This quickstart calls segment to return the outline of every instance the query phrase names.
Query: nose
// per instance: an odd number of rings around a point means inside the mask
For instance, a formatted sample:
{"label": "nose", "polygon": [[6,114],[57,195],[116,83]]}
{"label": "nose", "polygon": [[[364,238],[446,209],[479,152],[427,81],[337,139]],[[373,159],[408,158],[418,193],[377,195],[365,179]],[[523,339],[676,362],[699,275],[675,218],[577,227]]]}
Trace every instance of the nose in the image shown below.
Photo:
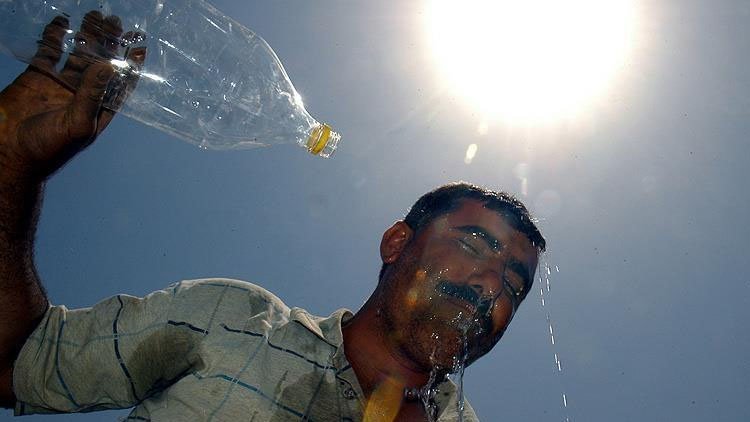
{"label": "nose", "polygon": [[488,269],[484,271],[478,272],[469,279],[469,286],[478,293],[480,297],[484,297],[489,296],[493,298],[497,296],[500,293],[503,286],[502,277],[500,273],[495,270]]}

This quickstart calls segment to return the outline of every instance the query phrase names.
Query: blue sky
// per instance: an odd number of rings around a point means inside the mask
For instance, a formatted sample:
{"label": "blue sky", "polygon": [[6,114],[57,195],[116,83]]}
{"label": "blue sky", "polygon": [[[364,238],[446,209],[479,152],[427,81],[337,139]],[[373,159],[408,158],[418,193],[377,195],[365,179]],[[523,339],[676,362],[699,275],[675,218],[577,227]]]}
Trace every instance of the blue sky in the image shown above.
{"label": "blue sky", "polygon": [[[477,133],[478,115],[440,87],[423,43],[419,22],[422,3],[325,1],[317,2],[267,1],[249,3],[224,0],[213,4],[264,37],[276,51],[312,115],[332,124],[344,137],[333,160],[316,159],[293,145],[237,152],[205,151],[125,118],[117,118],[99,141],[49,181],[37,242],[37,263],[53,303],[84,307],[118,292],[141,295],[181,279],[223,275],[261,284],[289,303],[325,315],[342,306],[357,310],[375,286],[379,264],[378,245],[383,231],[403,215],[418,196],[445,181],[465,180],[518,194],[537,216],[550,248],[545,260],[554,267],[543,309],[538,290],[523,304],[504,340],[489,354],[466,371],[466,394],[482,420],[555,421],[630,421],[634,420],[727,421],[749,420],[750,339],[744,322],[750,319],[750,277],[745,273],[750,227],[745,223],[750,197],[747,190],[750,122],[750,80],[747,57],[750,46],[750,6],[741,1],[666,1],[641,7],[641,42],[613,81],[616,89],[593,105],[584,123],[522,128],[490,123],[485,134]],[[22,420],[113,420],[127,412],[28,418]],[[6,84],[24,67],[6,56],[0,57],[0,80]],[[468,144],[478,144],[477,155],[469,165],[463,161]],[[555,329],[555,345],[550,345],[547,311]],[[569,409],[563,410],[561,394],[566,393]],[[0,420],[11,420],[9,411],[1,411]],[[526,193],[518,174],[525,171]],[[557,372],[555,352],[563,365]]]}

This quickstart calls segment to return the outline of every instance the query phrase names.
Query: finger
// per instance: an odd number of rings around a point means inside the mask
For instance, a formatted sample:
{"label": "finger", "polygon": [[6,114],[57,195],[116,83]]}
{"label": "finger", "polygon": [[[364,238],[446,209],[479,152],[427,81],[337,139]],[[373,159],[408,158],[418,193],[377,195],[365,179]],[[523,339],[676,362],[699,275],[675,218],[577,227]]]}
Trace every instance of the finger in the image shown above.
{"label": "finger", "polygon": [[46,25],[42,35],[42,39],[38,43],[38,48],[36,53],[32,59],[30,64],[47,72],[53,72],[62,55],[64,35],[69,31],[69,20],[63,16],[56,16],[50,23]]}
{"label": "finger", "polygon": [[107,57],[115,57],[118,52],[120,44],[120,38],[123,32],[121,20],[118,16],[110,15],[105,18],[103,22],[100,40],[101,41],[101,45]]}
{"label": "finger", "polygon": [[75,46],[73,50],[69,55],[64,67],[61,72],[61,77],[69,84],[76,87],[80,84],[82,76],[87,67],[96,61],[98,56],[97,51],[97,32],[101,33],[101,29],[103,24],[103,15],[98,11],[90,11],[84,16],[79,30],[75,36]]}
{"label": "finger", "polygon": [[77,43],[75,50],[79,50],[81,54],[87,55],[100,56],[104,51],[103,45],[106,39],[105,28],[105,17],[98,11],[94,10],[87,13],[83,19],[78,33],[85,42]]}
{"label": "finger", "polygon": [[130,50],[127,57],[128,61],[138,70],[142,69],[146,58],[147,51],[146,47],[138,47]]}
{"label": "finger", "polygon": [[94,62],[95,56],[87,52],[85,46],[92,41],[84,34],[78,31],[75,36],[75,42],[76,46],[73,51],[69,54],[65,64],[60,73],[61,78],[69,85],[75,87],[80,85],[82,76],[86,68]]}
{"label": "finger", "polygon": [[94,10],[89,12],[83,19],[80,31],[83,35],[89,41],[86,46],[85,52],[99,57],[111,58],[116,54],[119,46],[120,38],[123,30],[121,21],[118,16],[112,15],[105,17],[99,12]]}
{"label": "finger", "polygon": [[102,13],[96,10],[92,10],[85,14],[80,27],[80,31],[89,35],[95,35],[102,32],[102,28],[104,19]]}
{"label": "finger", "polygon": [[[104,106],[113,111],[119,111],[121,107],[135,88],[140,77],[140,72],[145,61],[146,51],[146,47],[131,47],[142,44],[144,38],[143,34],[139,32],[130,31],[122,36],[122,44],[125,48],[124,57],[127,62],[129,67],[123,71],[118,71],[110,85],[104,101]],[[113,114],[108,114],[110,119]]]}
{"label": "finger", "polygon": [[70,105],[67,111],[67,121],[66,123],[71,139],[89,141],[93,140],[93,136],[97,131],[97,118],[100,111],[103,98],[108,85],[114,74],[114,69],[109,63],[95,63],[88,67],[85,71],[79,88],[72,103]]}
{"label": "finger", "polygon": [[[125,58],[128,62],[137,72],[129,72],[128,78],[125,82],[127,86],[127,93],[132,92],[138,82],[140,75],[139,71],[142,69],[146,58],[147,51],[145,46],[136,46],[128,49]],[[144,37],[143,33],[130,31],[132,32],[127,33],[129,42],[132,45],[142,44]]]}
{"label": "finger", "polygon": [[143,45],[138,45],[143,43],[145,36],[143,33],[135,31],[129,31],[122,37],[123,43],[126,47],[125,59],[138,70],[141,70],[146,58],[146,47]]}

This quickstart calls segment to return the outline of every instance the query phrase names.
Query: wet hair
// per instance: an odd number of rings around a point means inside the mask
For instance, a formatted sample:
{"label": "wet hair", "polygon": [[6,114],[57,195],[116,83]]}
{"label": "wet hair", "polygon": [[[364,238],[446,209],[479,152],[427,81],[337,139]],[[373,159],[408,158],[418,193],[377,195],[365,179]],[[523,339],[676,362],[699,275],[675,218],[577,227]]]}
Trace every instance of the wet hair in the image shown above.
{"label": "wet hair", "polygon": [[[425,194],[418,199],[404,218],[404,222],[414,231],[415,237],[418,232],[436,219],[457,209],[467,200],[475,200],[481,202],[485,208],[495,211],[502,216],[509,225],[525,235],[540,254],[545,251],[546,241],[535,224],[529,212],[522,202],[512,195],[505,192],[491,190],[465,182],[456,182],[441,186]],[[388,264],[383,264],[379,277],[381,281]]]}

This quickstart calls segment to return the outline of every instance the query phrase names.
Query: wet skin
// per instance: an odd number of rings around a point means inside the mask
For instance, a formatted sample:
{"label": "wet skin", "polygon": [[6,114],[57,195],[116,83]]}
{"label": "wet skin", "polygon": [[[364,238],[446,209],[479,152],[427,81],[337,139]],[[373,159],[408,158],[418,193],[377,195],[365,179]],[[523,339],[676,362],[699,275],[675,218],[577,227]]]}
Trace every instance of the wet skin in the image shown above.
{"label": "wet skin", "polygon": [[[399,252],[387,254],[387,231],[384,237],[385,250],[381,247],[384,262],[391,264],[384,276],[389,281],[381,286],[379,308],[391,344],[396,346],[396,359],[416,370],[429,371],[433,368],[450,373],[465,355],[467,365],[488,352],[498,341],[509,324],[515,310],[525,296],[534,277],[538,261],[537,249],[524,234],[511,227],[500,214],[493,210],[487,209],[478,201],[466,200],[458,209],[435,220],[410,238]],[[395,228],[411,231],[403,222],[397,222],[389,231]],[[407,227],[398,228],[399,223]]]}

